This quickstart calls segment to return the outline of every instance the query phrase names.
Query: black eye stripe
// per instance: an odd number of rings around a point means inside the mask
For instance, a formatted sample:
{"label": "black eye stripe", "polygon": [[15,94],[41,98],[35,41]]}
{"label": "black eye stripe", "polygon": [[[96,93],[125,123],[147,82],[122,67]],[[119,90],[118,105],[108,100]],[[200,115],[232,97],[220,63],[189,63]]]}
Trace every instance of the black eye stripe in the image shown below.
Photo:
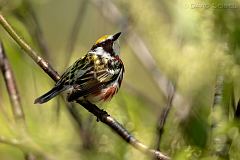
{"label": "black eye stripe", "polygon": [[107,52],[111,54],[113,54],[113,48],[112,50],[113,46],[113,41],[110,39],[108,39],[104,41],[93,45],[91,49],[91,50],[95,50],[96,48],[101,47]]}

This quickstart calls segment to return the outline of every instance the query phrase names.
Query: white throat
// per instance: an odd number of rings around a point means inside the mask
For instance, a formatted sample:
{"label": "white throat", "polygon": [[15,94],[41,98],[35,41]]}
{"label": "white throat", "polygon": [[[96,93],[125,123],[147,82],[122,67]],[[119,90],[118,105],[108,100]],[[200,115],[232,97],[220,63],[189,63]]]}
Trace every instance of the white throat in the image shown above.
{"label": "white throat", "polygon": [[111,57],[110,53],[106,52],[102,47],[98,47],[92,51],[89,51],[90,54],[94,54],[99,55],[105,58],[109,58],[107,59],[111,58]]}

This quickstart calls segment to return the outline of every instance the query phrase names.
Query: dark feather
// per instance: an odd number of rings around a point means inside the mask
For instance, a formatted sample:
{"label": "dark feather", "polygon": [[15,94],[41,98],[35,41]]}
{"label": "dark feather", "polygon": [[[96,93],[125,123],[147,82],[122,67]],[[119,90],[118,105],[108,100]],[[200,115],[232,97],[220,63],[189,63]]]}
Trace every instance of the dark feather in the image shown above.
{"label": "dark feather", "polygon": [[86,88],[82,90],[81,89],[79,90],[73,90],[73,92],[72,93],[68,95],[67,100],[70,102],[76,100],[81,97],[86,96],[92,93],[100,90],[104,88],[105,86],[105,84],[103,83],[99,83],[95,84],[95,85],[88,88]]}
{"label": "dark feather", "polygon": [[49,91],[35,100],[34,103],[35,104],[40,104],[44,103],[48,101],[57,95],[64,90],[66,89],[60,86],[56,86]]}

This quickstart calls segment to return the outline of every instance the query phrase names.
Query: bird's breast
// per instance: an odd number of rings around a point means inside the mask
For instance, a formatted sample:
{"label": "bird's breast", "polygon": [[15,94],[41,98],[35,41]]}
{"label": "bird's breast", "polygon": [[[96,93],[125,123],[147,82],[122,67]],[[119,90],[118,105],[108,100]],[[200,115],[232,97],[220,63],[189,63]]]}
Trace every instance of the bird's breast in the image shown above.
{"label": "bird's breast", "polygon": [[112,84],[114,85],[111,85],[103,89],[91,94],[86,97],[87,100],[93,103],[99,102],[103,102],[110,101],[113,97],[118,91],[118,85],[116,84]]}

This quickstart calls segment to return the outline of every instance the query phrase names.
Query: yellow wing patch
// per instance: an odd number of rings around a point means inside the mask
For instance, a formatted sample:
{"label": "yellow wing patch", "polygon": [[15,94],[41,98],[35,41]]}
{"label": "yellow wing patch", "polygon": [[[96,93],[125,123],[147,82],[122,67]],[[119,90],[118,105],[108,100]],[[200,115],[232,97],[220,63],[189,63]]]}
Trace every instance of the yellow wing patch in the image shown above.
{"label": "yellow wing patch", "polygon": [[110,35],[105,35],[101,37],[94,43],[96,44],[100,43],[106,40]]}

